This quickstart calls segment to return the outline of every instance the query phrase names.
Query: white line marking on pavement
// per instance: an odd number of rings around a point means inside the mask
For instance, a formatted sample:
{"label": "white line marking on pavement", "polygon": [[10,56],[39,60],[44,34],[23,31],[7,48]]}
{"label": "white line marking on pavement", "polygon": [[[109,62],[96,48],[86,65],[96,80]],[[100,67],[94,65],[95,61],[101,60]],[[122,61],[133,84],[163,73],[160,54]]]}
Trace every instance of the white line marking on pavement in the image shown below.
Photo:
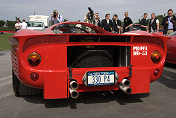
{"label": "white line marking on pavement", "polygon": [[5,93],[4,93],[0,95],[0,99],[2,99],[6,97],[10,96],[14,94],[12,91],[10,91]]}
{"label": "white line marking on pavement", "polygon": [[174,69],[169,68],[165,67],[164,66],[164,70],[171,72],[176,73],[176,70]]}
{"label": "white line marking on pavement", "polygon": [[172,80],[176,80],[168,76],[163,74],[163,76],[167,79]]}
{"label": "white line marking on pavement", "polygon": [[5,80],[12,78],[11,74],[10,76],[8,76],[0,78],[0,81]]}
{"label": "white line marking on pavement", "polygon": [[12,82],[13,81],[9,80],[8,81],[0,83],[0,87],[1,87],[11,84]]}

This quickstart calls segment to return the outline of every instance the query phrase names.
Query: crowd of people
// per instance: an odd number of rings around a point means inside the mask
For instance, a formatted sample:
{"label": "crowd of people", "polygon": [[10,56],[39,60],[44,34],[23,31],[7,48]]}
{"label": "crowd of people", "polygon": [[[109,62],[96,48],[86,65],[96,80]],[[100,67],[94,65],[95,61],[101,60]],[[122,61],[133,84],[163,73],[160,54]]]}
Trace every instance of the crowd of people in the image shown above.
{"label": "crowd of people", "polygon": [[16,30],[17,31],[21,29],[26,29],[27,28],[27,24],[24,18],[22,22],[18,19],[17,18],[15,26]]}
{"label": "crowd of people", "polygon": [[[143,31],[154,32],[159,32],[160,27],[159,24],[159,19],[156,18],[155,13],[152,13],[151,16],[151,20],[150,18],[148,23],[147,20],[148,14],[146,13],[144,13],[144,18],[142,19],[140,23],[141,27],[142,32]],[[176,32],[176,18],[174,14],[173,16],[173,10],[171,9],[169,9],[167,13],[168,15],[164,17],[161,23],[161,24],[163,27],[163,33],[164,35],[168,35],[174,32],[175,30]]]}
{"label": "crowd of people", "polygon": [[[124,14],[123,27],[122,25],[122,21],[120,20],[119,19],[117,14],[114,14],[112,19],[110,19],[110,14],[106,14],[104,19],[102,20],[100,20],[99,12],[94,14],[94,13],[89,6],[89,11],[85,17],[84,20],[84,22],[90,23],[102,28],[107,31],[115,33],[121,33],[128,32],[132,29],[131,27],[133,26],[133,22],[129,16],[128,17],[128,12],[125,12]],[[143,19],[140,20],[140,29],[141,31],[152,32],[159,32],[160,26],[159,19],[157,19],[155,13],[153,13],[152,12],[151,17],[148,21],[147,19],[148,17],[148,13],[144,13]],[[162,27],[163,25],[163,33],[164,35],[168,35],[175,31],[176,31],[176,16],[174,15],[173,14],[173,10],[171,9],[169,9],[167,13],[168,13],[168,15],[164,17],[162,22],[161,23]],[[54,10],[51,16],[49,23],[49,25],[51,25],[64,22],[64,20],[63,16],[59,14],[57,10]],[[25,29],[27,28],[27,24],[23,18],[23,22],[21,24],[19,20],[17,20],[17,22],[15,25],[15,26],[17,30],[21,29]],[[66,20],[65,22],[67,22]]]}
{"label": "crowd of people", "polygon": [[[98,26],[103,28],[104,30],[115,33],[122,33],[131,31],[133,24],[132,20],[131,19],[128,15],[128,12],[125,12],[124,14],[123,27],[121,22],[118,18],[117,14],[114,14],[112,20],[110,18],[110,14],[106,14],[104,19],[101,21],[98,13],[95,13],[94,18],[95,19],[91,22],[90,18],[87,17],[90,15],[86,15],[84,22],[91,23]],[[154,32],[159,32],[160,28],[160,22],[158,18],[156,17],[155,13],[153,13],[151,14],[151,18],[147,20],[148,16],[148,13],[144,13],[143,19],[140,20],[140,29],[138,30],[149,32],[149,33]],[[176,18],[174,14],[172,9],[169,9],[168,11],[168,15],[164,17],[162,23],[161,21],[161,25],[163,26],[163,33],[164,35],[168,35],[176,31]],[[91,12],[87,13],[90,14],[90,13]]]}

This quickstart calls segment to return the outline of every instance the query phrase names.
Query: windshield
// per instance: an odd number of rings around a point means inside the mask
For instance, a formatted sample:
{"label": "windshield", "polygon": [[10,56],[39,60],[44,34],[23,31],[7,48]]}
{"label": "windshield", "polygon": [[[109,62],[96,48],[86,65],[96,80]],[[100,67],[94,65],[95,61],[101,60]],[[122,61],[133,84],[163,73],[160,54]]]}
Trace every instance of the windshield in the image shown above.
{"label": "windshield", "polygon": [[133,27],[133,31],[140,30],[140,25],[138,24],[134,24]]}
{"label": "windshield", "polygon": [[43,27],[43,22],[28,22],[28,27]]}
{"label": "windshield", "polygon": [[60,24],[62,25],[55,26],[52,30],[55,34],[64,33],[96,33],[93,29],[89,27],[82,24]]}

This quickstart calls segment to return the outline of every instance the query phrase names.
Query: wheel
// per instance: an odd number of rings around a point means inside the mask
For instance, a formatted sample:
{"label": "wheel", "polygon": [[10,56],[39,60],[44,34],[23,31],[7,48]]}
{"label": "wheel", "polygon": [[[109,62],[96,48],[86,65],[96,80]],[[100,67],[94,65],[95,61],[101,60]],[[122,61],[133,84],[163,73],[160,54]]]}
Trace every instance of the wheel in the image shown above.
{"label": "wheel", "polygon": [[12,72],[12,80],[13,90],[15,94],[16,97],[19,97],[20,96],[19,91],[19,81],[15,75],[13,71]]}
{"label": "wheel", "polygon": [[25,85],[21,82],[20,82],[12,70],[12,77],[13,81],[12,79],[13,86],[13,90],[15,94],[15,96],[19,97],[26,96],[37,95],[41,93],[41,90],[39,89],[29,87]]}
{"label": "wheel", "polygon": [[95,51],[89,52],[85,54],[80,58],[79,59],[76,64],[76,68],[84,68],[99,67],[112,67],[113,65],[111,54],[110,56],[106,51],[102,50],[104,51]]}

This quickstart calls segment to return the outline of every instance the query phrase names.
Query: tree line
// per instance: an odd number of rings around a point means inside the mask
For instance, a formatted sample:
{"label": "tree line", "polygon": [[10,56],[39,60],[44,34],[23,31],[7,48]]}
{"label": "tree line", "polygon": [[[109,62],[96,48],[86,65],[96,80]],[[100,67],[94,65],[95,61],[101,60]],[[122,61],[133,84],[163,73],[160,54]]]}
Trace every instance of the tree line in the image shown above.
{"label": "tree line", "polygon": [[6,20],[0,20],[0,30],[7,31],[15,31],[15,26],[14,28],[16,21],[12,21],[8,20],[4,21]]}

